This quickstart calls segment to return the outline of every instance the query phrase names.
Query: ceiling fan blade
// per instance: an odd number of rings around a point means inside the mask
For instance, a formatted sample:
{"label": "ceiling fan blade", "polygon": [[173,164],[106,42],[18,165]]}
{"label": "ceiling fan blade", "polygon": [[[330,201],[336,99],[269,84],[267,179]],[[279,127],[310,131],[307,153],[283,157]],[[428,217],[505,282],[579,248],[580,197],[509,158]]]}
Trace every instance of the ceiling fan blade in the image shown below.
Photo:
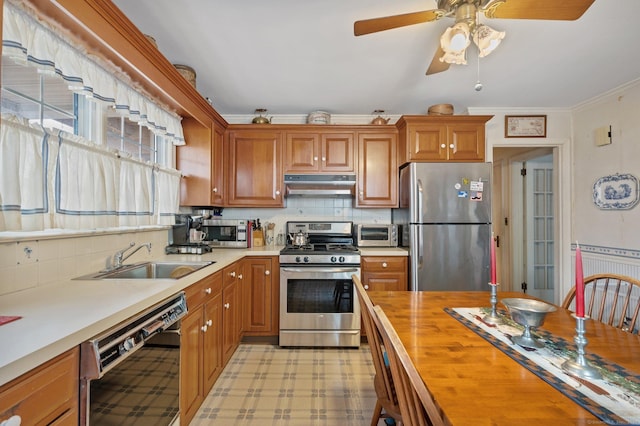
{"label": "ceiling fan blade", "polygon": [[444,52],[440,46],[435,53],[431,63],[425,75],[430,75],[442,72],[448,70],[450,66],[450,64],[446,62],[440,61],[440,57],[444,56]]}
{"label": "ceiling fan blade", "polygon": [[490,18],[517,19],[552,20],[576,20],[582,16],[595,0],[565,0],[561,1],[555,0],[509,0],[502,2],[498,0],[494,5],[489,4],[486,8],[485,15]]}
{"label": "ceiling fan blade", "polygon": [[355,36],[363,35],[391,29],[427,22],[434,21],[444,16],[445,11],[438,9],[431,10],[384,17],[357,21],[354,24],[354,32]]}

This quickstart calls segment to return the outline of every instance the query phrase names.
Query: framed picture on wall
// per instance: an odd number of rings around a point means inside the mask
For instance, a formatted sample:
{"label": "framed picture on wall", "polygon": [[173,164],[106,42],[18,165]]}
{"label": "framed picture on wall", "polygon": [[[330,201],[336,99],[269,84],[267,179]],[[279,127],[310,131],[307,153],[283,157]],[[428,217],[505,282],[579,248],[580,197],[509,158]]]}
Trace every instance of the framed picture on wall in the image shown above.
{"label": "framed picture on wall", "polygon": [[508,138],[535,138],[533,137],[542,138],[546,137],[546,115],[505,115],[505,137]]}

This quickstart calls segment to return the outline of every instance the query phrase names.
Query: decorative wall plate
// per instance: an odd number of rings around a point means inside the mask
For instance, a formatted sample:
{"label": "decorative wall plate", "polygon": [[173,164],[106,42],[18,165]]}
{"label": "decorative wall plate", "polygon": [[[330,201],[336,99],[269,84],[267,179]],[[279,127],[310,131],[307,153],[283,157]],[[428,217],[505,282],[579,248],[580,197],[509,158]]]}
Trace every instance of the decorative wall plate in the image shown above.
{"label": "decorative wall plate", "polygon": [[599,178],[594,184],[593,191],[593,200],[595,205],[601,209],[610,210],[629,209],[635,206],[638,202],[639,189],[638,180],[633,174],[616,174]]}

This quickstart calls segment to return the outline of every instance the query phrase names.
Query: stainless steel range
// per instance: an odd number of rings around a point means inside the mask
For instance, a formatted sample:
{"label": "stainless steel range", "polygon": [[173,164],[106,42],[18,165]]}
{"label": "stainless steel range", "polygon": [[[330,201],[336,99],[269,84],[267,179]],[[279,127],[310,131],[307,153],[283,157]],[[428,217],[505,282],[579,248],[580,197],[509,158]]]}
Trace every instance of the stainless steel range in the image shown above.
{"label": "stainless steel range", "polygon": [[360,343],[360,307],[356,300],[352,279],[353,274],[360,275],[360,253],[353,243],[353,222],[287,222],[286,227],[288,245],[280,251],[280,319],[279,342],[280,346],[321,346],[358,347]]}

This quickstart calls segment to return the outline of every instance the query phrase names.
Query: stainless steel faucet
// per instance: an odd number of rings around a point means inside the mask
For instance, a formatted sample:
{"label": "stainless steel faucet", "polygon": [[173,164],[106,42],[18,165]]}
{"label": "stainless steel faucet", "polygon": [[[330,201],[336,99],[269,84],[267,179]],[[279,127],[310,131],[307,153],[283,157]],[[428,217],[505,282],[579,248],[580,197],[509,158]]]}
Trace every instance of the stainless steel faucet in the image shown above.
{"label": "stainless steel faucet", "polygon": [[125,256],[124,253],[128,250],[135,246],[135,242],[131,242],[129,246],[123,249],[118,251],[114,254],[110,265],[107,266],[107,271],[115,270],[123,266],[123,262],[142,248],[146,247],[149,253],[151,253],[151,243],[145,243],[140,245],[133,251]]}

